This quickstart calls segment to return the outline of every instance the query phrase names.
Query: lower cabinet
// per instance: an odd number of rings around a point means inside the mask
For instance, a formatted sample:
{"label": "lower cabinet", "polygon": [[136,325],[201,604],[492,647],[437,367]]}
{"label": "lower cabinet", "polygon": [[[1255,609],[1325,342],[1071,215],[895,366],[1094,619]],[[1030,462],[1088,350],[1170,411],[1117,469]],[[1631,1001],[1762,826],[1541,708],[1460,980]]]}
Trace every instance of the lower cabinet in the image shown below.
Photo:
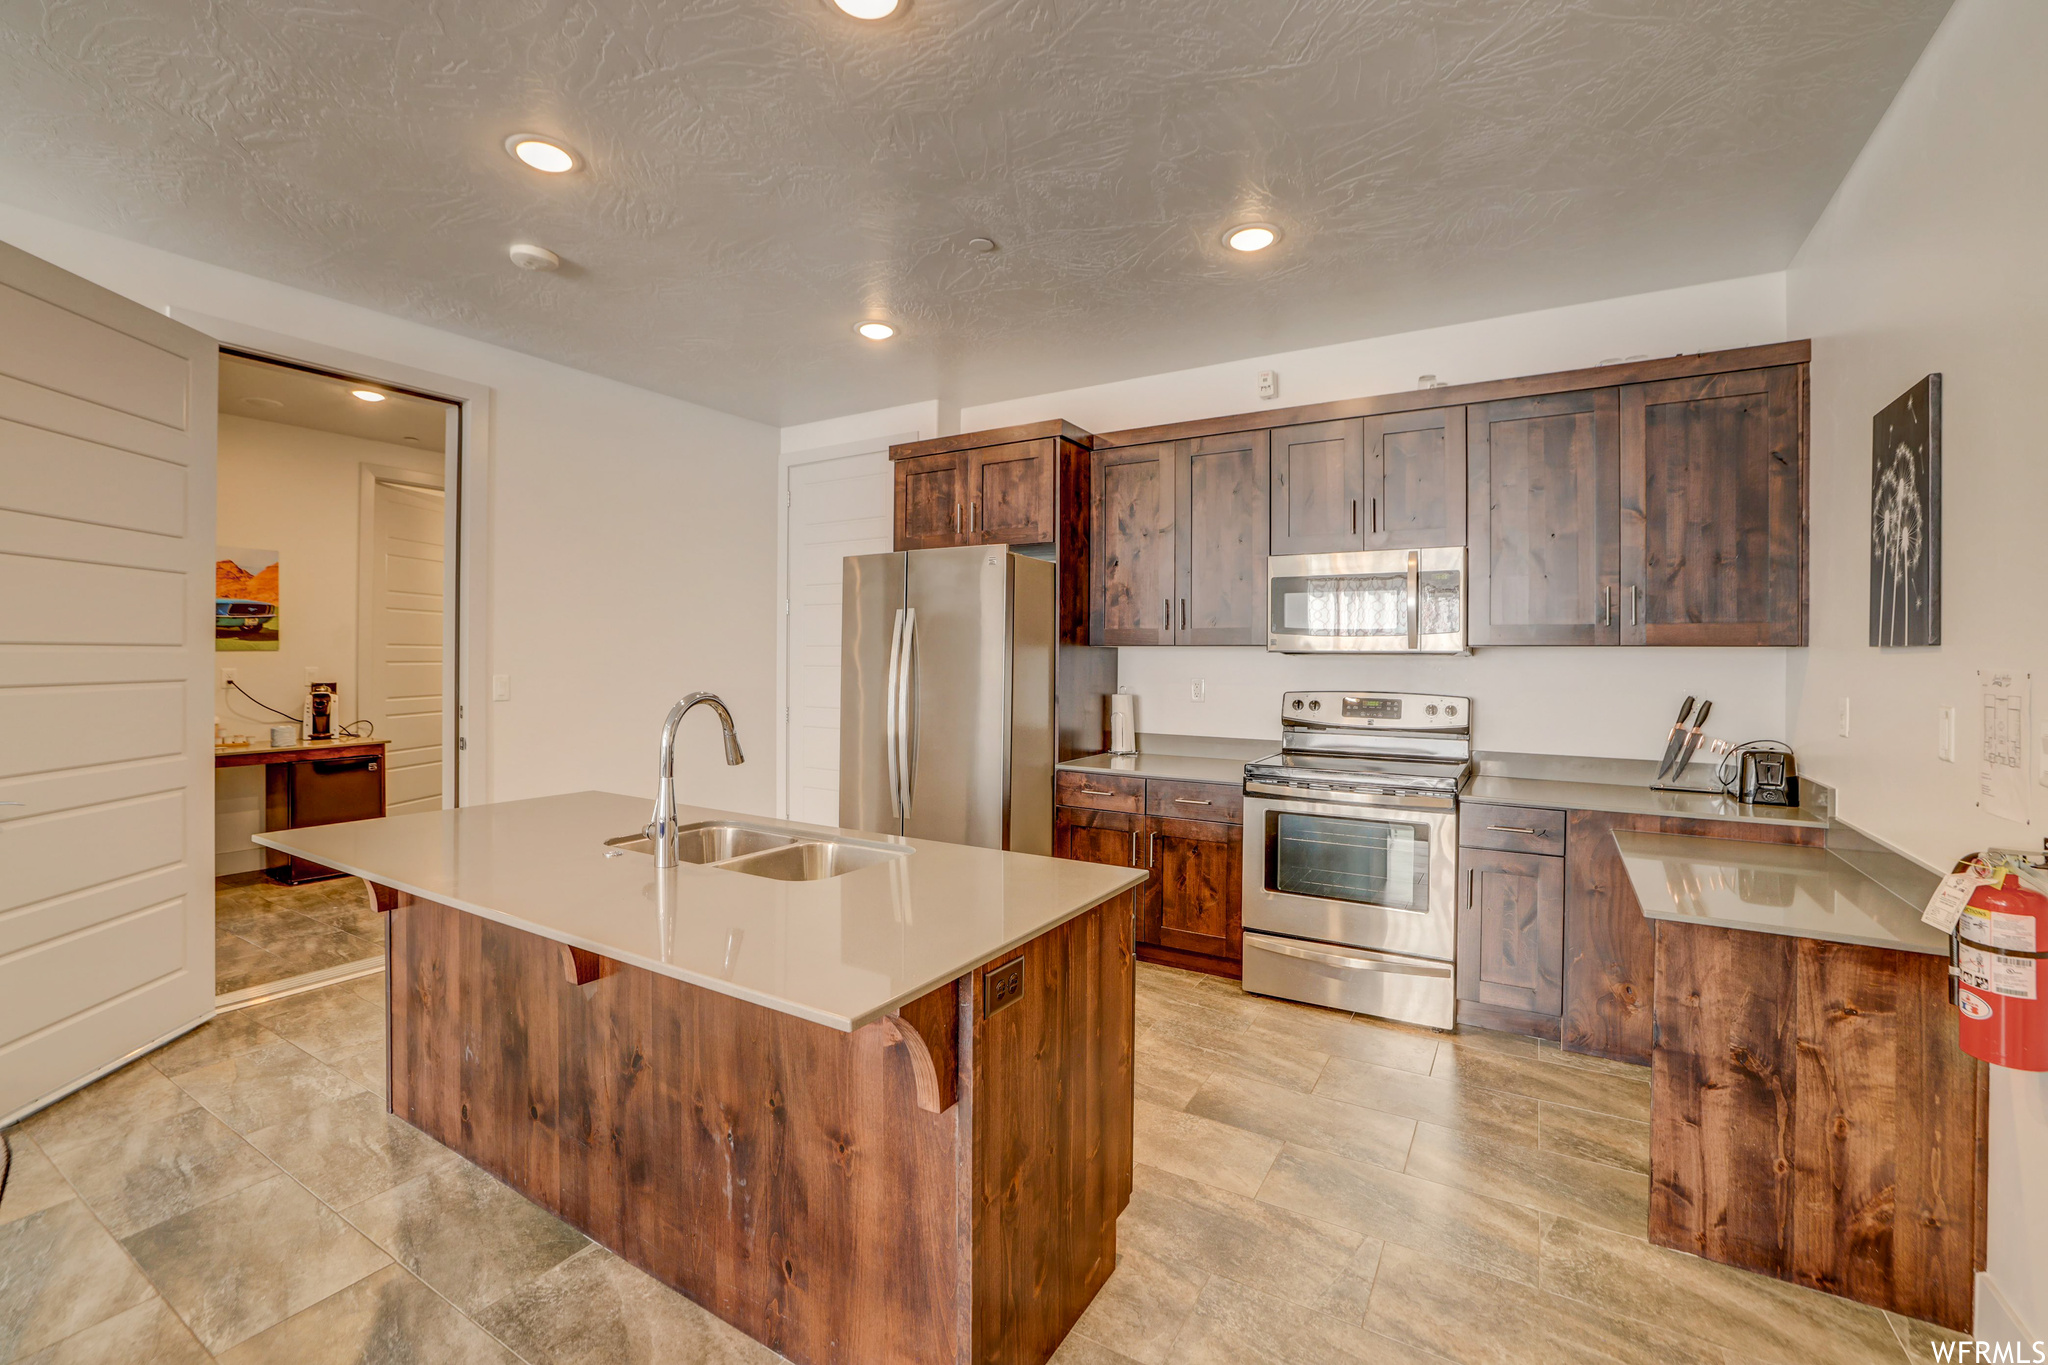
{"label": "lower cabinet", "polygon": [[[1054,856],[1148,870],[1149,878],[1138,894],[1137,946],[1140,959],[1235,978],[1242,974],[1242,789],[1230,785],[1118,777],[1107,779],[1060,773],[1053,842]],[[1068,803],[1084,801],[1140,807],[1118,810]],[[1209,818],[1187,818],[1178,811],[1197,811]]]}

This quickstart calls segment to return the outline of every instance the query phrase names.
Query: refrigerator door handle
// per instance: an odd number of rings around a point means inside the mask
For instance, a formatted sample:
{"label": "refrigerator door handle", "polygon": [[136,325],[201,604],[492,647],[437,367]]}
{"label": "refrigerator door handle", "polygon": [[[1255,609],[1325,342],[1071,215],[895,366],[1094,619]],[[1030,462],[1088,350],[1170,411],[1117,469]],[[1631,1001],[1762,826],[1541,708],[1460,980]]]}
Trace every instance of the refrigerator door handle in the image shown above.
{"label": "refrigerator door handle", "polygon": [[899,716],[896,724],[901,792],[901,813],[908,820],[914,800],[916,748],[915,740],[916,716],[912,701],[915,673],[916,644],[914,607],[905,607],[898,691]]}
{"label": "refrigerator door handle", "polygon": [[895,612],[888,661],[884,700],[885,744],[888,788],[892,815],[899,819],[904,815],[898,745],[899,701],[901,683],[901,656],[904,633],[905,608],[898,608]]}

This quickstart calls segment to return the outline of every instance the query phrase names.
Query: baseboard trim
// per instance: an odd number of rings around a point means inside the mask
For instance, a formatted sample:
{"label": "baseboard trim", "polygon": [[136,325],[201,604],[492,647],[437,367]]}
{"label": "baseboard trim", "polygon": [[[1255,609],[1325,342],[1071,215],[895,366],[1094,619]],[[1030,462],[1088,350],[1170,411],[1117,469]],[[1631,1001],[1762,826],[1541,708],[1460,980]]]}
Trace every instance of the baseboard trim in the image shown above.
{"label": "baseboard trim", "polygon": [[[2030,1351],[2043,1340],[2021,1317],[1988,1271],[1978,1271],[1975,1278],[1975,1298],[1972,1335],[1975,1340],[1998,1343],[2018,1343]],[[2032,1355],[2023,1353],[2014,1358],[2020,1360],[2033,1359]]]}
{"label": "baseboard trim", "polygon": [[215,1011],[224,1013],[288,997],[343,982],[373,975],[383,970],[383,958],[377,958],[322,969],[286,979],[216,996]]}

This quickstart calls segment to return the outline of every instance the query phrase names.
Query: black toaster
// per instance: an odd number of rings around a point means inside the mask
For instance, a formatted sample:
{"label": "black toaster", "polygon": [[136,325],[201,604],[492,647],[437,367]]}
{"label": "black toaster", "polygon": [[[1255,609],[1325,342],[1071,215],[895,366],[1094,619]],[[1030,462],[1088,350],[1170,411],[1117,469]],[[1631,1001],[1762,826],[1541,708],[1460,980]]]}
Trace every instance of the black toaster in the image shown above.
{"label": "black toaster", "polygon": [[1788,751],[1745,749],[1739,754],[1738,798],[1742,803],[1795,807],[1800,803],[1794,754]]}

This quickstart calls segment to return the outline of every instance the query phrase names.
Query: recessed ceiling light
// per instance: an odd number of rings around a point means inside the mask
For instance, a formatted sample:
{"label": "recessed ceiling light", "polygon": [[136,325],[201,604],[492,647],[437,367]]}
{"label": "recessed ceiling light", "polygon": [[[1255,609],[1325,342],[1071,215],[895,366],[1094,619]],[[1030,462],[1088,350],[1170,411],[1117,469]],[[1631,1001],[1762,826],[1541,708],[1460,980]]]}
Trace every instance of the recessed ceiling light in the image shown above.
{"label": "recessed ceiling light", "polygon": [[831,0],[832,4],[842,12],[854,18],[871,21],[887,18],[898,12],[904,0]]}
{"label": "recessed ceiling light", "polygon": [[895,335],[896,329],[891,325],[885,322],[871,320],[858,324],[855,329],[860,336],[871,341],[881,341],[889,339]]}
{"label": "recessed ceiling light", "polygon": [[987,237],[975,237],[969,239],[966,245],[970,251],[980,254],[994,253],[998,248],[998,244],[992,239]]}
{"label": "recessed ceiling light", "polygon": [[1239,252],[1250,253],[1263,250],[1274,244],[1280,237],[1279,229],[1261,222],[1241,225],[1231,229],[1225,236],[1226,245]]}
{"label": "recessed ceiling light", "polygon": [[580,161],[573,152],[557,143],[534,134],[521,133],[513,135],[506,140],[505,147],[510,154],[531,168],[551,174],[565,173],[577,169]]}
{"label": "recessed ceiling light", "polygon": [[551,250],[529,243],[511,245],[508,255],[512,263],[524,270],[545,272],[557,270],[561,264],[561,258]]}
{"label": "recessed ceiling light", "polygon": [[375,403],[385,401],[386,395],[372,390],[364,389],[355,389],[351,391],[354,397],[364,402]]}

